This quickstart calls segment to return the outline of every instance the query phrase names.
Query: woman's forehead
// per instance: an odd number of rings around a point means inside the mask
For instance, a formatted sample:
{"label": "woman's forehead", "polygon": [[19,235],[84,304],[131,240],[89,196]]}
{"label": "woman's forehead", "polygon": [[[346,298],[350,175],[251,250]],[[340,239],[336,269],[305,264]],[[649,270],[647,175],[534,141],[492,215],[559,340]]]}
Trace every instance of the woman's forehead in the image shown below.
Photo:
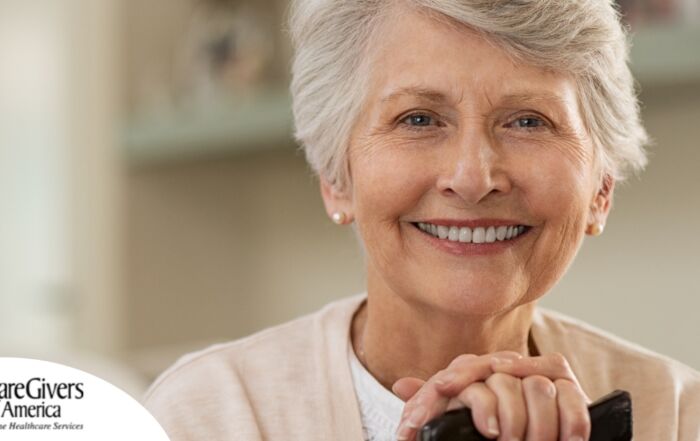
{"label": "woman's forehead", "polygon": [[386,20],[380,31],[381,36],[370,57],[369,86],[371,99],[386,104],[402,98],[418,98],[432,102],[451,103],[480,94],[485,100],[510,101],[546,101],[573,105],[576,101],[573,77],[523,63],[518,63],[503,49],[467,27],[456,28],[422,14],[407,12]]}

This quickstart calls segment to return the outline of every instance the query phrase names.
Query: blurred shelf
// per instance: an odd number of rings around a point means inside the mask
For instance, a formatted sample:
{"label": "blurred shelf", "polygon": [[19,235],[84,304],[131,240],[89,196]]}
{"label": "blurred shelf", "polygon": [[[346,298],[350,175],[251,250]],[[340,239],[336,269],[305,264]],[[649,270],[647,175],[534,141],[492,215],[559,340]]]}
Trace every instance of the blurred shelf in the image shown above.
{"label": "blurred shelf", "polygon": [[[222,102],[205,109],[183,109],[134,118],[128,124],[124,132],[124,141],[128,159],[133,162],[155,162],[211,156],[217,154],[229,154],[287,147],[292,141],[292,125],[291,102],[287,90],[277,90],[235,101]],[[678,26],[644,28],[633,34],[632,68],[636,78],[645,87],[678,83],[700,84],[700,27]]]}
{"label": "blurred shelf", "polygon": [[291,102],[286,90],[270,92],[232,101],[223,101],[204,109],[182,109],[133,118],[127,125],[123,134],[127,157],[130,162],[141,163],[159,162],[177,159],[184,159],[273,149],[287,147],[292,143],[292,123]]}
{"label": "blurred shelf", "polygon": [[666,85],[674,83],[700,83],[700,26],[678,25],[674,26],[663,26],[643,28],[633,34],[631,56],[633,74],[642,85]]}

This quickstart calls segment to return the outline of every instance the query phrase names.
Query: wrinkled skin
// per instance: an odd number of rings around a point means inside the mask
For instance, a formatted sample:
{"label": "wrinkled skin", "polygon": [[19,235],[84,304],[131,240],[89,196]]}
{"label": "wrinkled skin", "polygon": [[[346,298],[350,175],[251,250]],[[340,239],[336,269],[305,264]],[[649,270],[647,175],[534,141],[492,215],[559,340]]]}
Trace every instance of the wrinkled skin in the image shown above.
{"label": "wrinkled skin", "polygon": [[[386,387],[396,386],[395,393],[408,402],[399,434],[402,439],[412,439],[418,426],[448,408],[465,404],[473,409],[479,430],[490,438],[546,441],[588,436],[589,426],[585,406],[588,400],[562,356],[530,357],[528,338],[534,304],[563,276],[592,225],[605,222],[610,206],[614,181],[600,170],[594,147],[579,110],[576,84],[571,76],[514,62],[505,51],[463,26],[452,26],[417,12],[406,10],[388,17],[368,55],[370,63],[366,100],[352,132],[349,150],[350,184],[340,189],[321,179],[321,190],[328,213],[342,211],[356,224],[367,253],[368,302],[353,320],[352,342],[367,369]],[[414,224],[432,219],[463,221],[506,219],[529,227],[519,241],[494,253],[456,252],[439,246]],[[499,364],[494,358],[514,358],[513,363]],[[458,380],[440,382],[451,371]],[[489,430],[490,417],[495,418],[497,431]]]}

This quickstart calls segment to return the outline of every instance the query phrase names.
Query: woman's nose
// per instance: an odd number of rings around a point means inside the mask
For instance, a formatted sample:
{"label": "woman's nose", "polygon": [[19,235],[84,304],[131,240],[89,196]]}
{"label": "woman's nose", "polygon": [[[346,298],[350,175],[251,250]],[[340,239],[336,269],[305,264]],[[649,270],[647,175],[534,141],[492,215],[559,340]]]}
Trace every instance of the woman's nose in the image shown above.
{"label": "woman's nose", "polygon": [[512,186],[510,178],[505,167],[503,154],[495,146],[489,136],[478,131],[474,131],[461,137],[450,149],[450,154],[444,156],[446,163],[437,183],[440,193],[447,197],[458,198],[470,205],[475,205],[494,194],[509,192]]}

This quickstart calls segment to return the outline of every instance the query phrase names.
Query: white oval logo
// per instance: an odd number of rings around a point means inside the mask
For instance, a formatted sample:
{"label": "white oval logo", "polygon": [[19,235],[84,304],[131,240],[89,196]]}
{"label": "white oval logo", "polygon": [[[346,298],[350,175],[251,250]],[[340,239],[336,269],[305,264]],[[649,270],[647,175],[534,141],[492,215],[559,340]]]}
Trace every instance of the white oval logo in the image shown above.
{"label": "white oval logo", "polygon": [[79,370],[55,363],[38,360],[18,358],[0,358],[0,440],[53,440],[80,441],[107,440],[122,441],[126,439],[157,441],[169,441],[165,432],[145,408],[125,392],[97,377]]}

